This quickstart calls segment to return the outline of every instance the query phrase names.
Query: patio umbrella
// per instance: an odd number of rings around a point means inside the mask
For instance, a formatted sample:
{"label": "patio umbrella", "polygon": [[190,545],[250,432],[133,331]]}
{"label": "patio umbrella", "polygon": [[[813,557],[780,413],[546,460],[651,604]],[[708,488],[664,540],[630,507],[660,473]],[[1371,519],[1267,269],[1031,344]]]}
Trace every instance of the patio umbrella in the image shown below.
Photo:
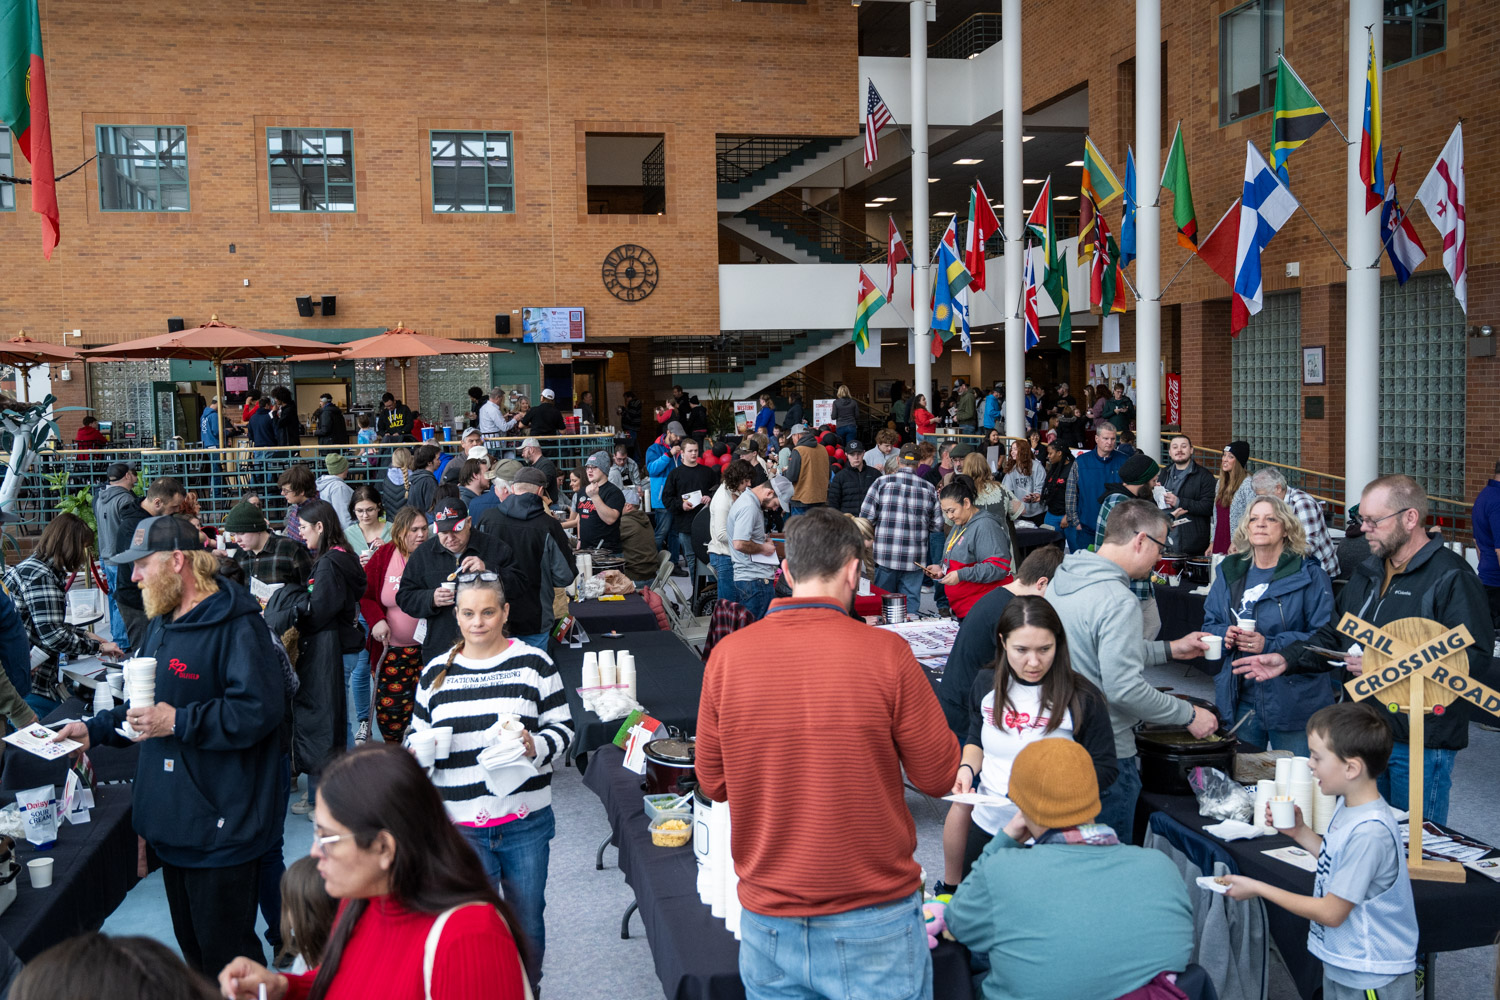
{"label": "patio umbrella", "polygon": [[66,346],[34,341],[29,338],[21,331],[18,336],[0,344],[0,363],[18,369],[18,394],[21,402],[25,402],[27,393],[26,386],[30,371],[36,367],[52,363],[76,361],[83,360],[78,349]]}
{"label": "patio umbrella", "polygon": [[224,442],[222,365],[229,361],[290,357],[327,353],[329,345],[315,341],[235,327],[220,322],[215,314],[207,324],[177,332],[82,351],[84,359],[99,360],[163,358],[210,361],[214,364],[216,391],[219,401],[217,412],[220,445]]}
{"label": "patio umbrella", "polygon": [[403,400],[407,392],[406,373],[411,358],[483,353],[515,353],[509,349],[493,347],[469,341],[459,341],[422,334],[406,328],[399,321],[397,326],[378,335],[350,342],[340,346],[338,350],[319,357],[305,360],[338,360],[385,359],[401,361],[402,394]]}

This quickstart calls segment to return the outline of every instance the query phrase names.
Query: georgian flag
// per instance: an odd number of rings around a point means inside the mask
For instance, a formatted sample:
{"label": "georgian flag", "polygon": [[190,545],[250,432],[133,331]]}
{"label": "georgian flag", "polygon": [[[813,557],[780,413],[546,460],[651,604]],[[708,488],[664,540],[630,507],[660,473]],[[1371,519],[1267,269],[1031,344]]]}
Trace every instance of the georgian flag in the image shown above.
{"label": "georgian flag", "polygon": [[1453,282],[1455,295],[1467,315],[1466,201],[1461,123],[1456,126],[1439,158],[1429,172],[1416,196],[1443,238],[1443,263]]}

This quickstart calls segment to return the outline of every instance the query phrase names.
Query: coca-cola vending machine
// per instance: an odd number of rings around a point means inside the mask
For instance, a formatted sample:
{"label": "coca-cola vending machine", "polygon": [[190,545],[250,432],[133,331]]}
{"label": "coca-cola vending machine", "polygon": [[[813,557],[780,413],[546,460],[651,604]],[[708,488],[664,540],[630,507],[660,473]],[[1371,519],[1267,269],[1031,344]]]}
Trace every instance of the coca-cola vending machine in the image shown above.
{"label": "coca-cola vending machine", "polygon": [[1168,426],[1181,427],[1181,375],[1177,373],[1168,373],[1166,377],[1167,421]]}

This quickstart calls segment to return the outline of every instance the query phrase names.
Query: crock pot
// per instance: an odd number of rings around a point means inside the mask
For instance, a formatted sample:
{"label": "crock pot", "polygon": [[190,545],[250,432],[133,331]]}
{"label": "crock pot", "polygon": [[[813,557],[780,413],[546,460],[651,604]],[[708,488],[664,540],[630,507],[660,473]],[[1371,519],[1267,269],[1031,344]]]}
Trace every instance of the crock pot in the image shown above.
{"label": "crock pot", "polygon": [[693,768],[695,747],[693,740],[673,737],[665,737],[650,740],[643,749],[646,765],[645,780],[642,787],[645,794],[685,794],[693,788],[695,779]]}

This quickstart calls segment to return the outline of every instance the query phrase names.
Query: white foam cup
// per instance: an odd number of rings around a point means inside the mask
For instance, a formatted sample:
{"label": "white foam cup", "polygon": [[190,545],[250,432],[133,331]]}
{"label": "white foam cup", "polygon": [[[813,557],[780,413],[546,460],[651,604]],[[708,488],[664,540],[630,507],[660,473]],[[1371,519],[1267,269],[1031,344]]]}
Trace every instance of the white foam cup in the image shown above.
{"label": "white foam cup", "polygon": [[451,752],[454,734],[453,727],[433,727],[430,731],[434,734],[435,742],[435,759],[446,759]]}
{"label": "white foam cup", "polygon": [[524,725],[517,719],[511,718],[502,722],[501,727],[501,737],[502,741],[509,741],[520,740],[525,730]]}
{"label": "white foam cup", "polygon": [[436,761],[436,734],[431,730],[424,730],[411,733],[408,738],[408,745],[420,765],[424,767],[431,767]]}
{"label": "white foam cup", "polygon": [[27,866],[31,883],[34,888],[44,888],[52,885],[54,868],[54,858],[47,857],[28,860]]}
{"label": "white foam cup", "polygon": [[1254,618],[1237,617],[1236,622],[1237,627],[1243,631],[1256,632],[1256,622]]}
{"label": "white foam cup", "polygon": [[1294,828],[1296,824],[1295,812],[1296,804],[1290,796],[1279,796],[1271,800],[1272,825],[1279,830],[1288,830]]}
{"label": "white foam cup", "polygon": [[1215,661],[1222,659],[1223,649],[1223,637],[1215,635],[1205,635],[1200,640],[1205,647],[1204,657],[1208,660]]}

